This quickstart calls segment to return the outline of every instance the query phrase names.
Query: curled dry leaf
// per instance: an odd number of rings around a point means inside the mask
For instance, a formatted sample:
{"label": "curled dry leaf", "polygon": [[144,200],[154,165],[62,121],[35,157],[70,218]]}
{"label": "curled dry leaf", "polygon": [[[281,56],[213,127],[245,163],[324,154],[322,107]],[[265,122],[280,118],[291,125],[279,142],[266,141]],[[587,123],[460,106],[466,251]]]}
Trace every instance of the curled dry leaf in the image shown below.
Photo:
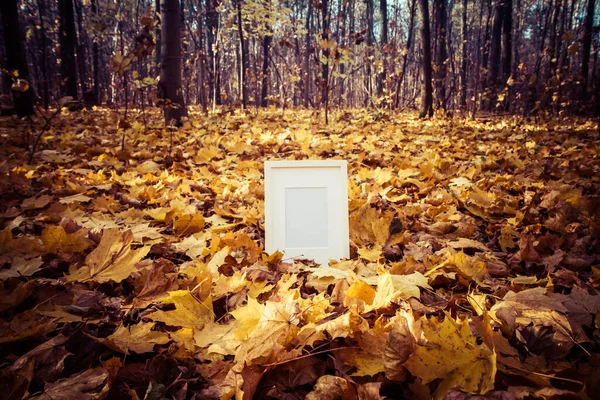
{"label": "curled dry leaf", "polygon": [[101,283],[112,281],[116,282],[120,282],[129,276],[136,268],[136,264],[144,258],[150,250],[149,246],[134,250],[131,246],[133,239],[131,231],[121,233],[119,230],[113,229],[103,231],[102,238],[97,248],[92,251],[86,258],[84,265],[77,269],[73,268],[67,278],[68,282],[79,282],[91,280]]}

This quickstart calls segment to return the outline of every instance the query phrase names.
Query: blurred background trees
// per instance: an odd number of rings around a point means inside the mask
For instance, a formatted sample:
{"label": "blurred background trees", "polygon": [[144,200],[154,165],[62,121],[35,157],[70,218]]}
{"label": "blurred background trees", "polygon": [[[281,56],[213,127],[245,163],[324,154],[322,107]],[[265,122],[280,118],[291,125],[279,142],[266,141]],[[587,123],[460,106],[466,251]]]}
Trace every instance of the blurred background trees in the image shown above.
{"label": "blurred background trees", "polygon": [[[10,95],[21,116],[32,112],[31,100],[45,108],[66,94],[86,105],[98,105],[139,107],[160,102],[170,108],[169,116],[178,109],[184,116],[185,106],[199,104],[205,111],[221,105],[294,107],[371,107],[381,109],[419,109],[438,112],[503,112],[527,114],[534,112],[569,113],[596,112],[600,109],[599,14],[596,0],[363,0],[171,0],[164,2],[178,7],[169,14],[160,9],[163,0],[3,0],[0,9],[2,20],[0,59],[4,100]],[[181,72],[181,85],[177,82],[177,71]]]}

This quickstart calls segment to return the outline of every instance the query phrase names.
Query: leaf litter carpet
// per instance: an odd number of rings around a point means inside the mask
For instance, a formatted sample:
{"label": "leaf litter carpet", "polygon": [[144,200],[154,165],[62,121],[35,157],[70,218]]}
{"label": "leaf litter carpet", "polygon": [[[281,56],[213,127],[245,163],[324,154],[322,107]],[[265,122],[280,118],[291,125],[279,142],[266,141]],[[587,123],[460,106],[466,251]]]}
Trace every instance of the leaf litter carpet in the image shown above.
{"label": "leaf litter carpet", "polygon": [[[504,116],[477,120],[443,119],[421,121],[409,113],[391,117],[362,110],[336,113],[327,127],[313,113],[298,110],[233,112],[204,116],[195,112],[179,131],[164,129],[158,110],[124,124],[107,109],[60,114],[44,134],[33,164],[27,165],[27,148],[41,123],[2,119],[0,156],[0,391],[10,399],[298,399],[465,398],[516,399],[595,398],[600,392],[600,235],[600,165],[597,123],[586,120],[536,121]],[[262,163],[267,159],[347,159],[349,165],[350,259],[326,265],[264,253],[264,200]],[[126,149],[119,147],[124,133]]]}

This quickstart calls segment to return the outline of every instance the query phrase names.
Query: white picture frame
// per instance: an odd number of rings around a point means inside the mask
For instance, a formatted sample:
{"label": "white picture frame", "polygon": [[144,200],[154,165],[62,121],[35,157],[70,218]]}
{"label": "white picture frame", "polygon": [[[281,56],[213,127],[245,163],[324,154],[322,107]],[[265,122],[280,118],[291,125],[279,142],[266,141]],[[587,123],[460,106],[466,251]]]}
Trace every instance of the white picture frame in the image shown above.
{"label": "white picture frame", "polygon": [[269,255],[278,250],[284,253],[285,258],[299,258],[314,259],[317,263],[327,266],[330,259],[337,260],[349,257],[348,183],[347,178],[347,162],[343,160],[300,160],[286,161],[266,161],[264,165],[265,199],[265,250]]}

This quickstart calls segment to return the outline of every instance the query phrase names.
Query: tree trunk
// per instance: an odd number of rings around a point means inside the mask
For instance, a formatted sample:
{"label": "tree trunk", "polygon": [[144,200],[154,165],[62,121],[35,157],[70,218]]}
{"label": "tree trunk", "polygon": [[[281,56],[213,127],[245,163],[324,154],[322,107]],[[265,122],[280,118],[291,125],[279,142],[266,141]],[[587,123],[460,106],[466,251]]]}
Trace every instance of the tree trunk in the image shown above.
{"label": "tree trunk", "polygon": [[[6,69],[10,71],[18,71],[18,78],[28,81],[29,77],[25,54],[25,49],[18,16],[17,0],[0,0],[0,14],[2,18],[6,56]],[[12,93],[16,112],[19,117],[22,117],[34,114],[32,88],[26,90],[12,90]]]}
{"label": "tree trunk", "polygon": [[44,0],[37,0],[38,10],[39,14],[40,34],[41,60],[41,65],[40,65],[42,77],[42,99],[45,109],[47,109],[49,105],[50,98],[49,89],[48,74],[47,61],[47,44],[46,25],[44,21],[45,13],[45,7]]}
{"label": "tree trunk", "polygon": [[446,0],[434,0],[433,5],[434,6],[436,43],[435,55],[436,59],[435,64],[435,75],[436,99],[437,107],[446,110],[446,95],[445,80],[447,72],[446,61],[447,63],[447,40],[446,36],[447,14]]}
{"label": "tree trunk", "polygon": [[[269,81],[269,55],[270,47],[272,40],[272,34],[266,34],[263,38],[263,53],[262,76],[261,99],[261,106],[266,108],[267,104],[268,89]],[[280,99],[283,101],[286,99]]]}
{"label": "tree trunk", "polygon": [[382,24],[381,33],[382,60],[383,65],[381,71],[378,75],[377,82],[377,97],[381,97],[383,93],[384,84],[387,77],[387,61],[386,57],[388,40],[389,33],[388,32],[389,28],[388,25],[389,25],[387,9],[387,0],[380,0],[380,8]]}
{"label": "tree trunk", "polygon": [[87,87],[87,74],[86,63],[87,59],[84,33],[83,18],[81,6],[81,2],[75,1],[75,11],[77,19],[77,25],[76,23],[77,31],[77,37],[78,39],[76,43],[77,63],[79,77],[79,81],[81,88],[82,93],[84,93],[88,90]]}
{"label": "tree trunk", "polygon": [[399,77],[396,84],[396,88],[394,102],[394,108],[398,108],[399,104],[399,99],[400,93],[408,64],[408,55],[412,44],[414,33],[414,23],[416,7],[416,0],[411,0],[408,34],[405,51],[403,55],[402,64],[402,69]]}
{"label": "tree trunk", "polygon": [[467,99],[467,39],[468,35],[467,18],[467,0],[463,0],[462,3],[463,7],[462,14],[462,49],[461,72],[461,84],[460,105],[463,110],[466,109]]}
{"label": "tree trunk", "polygon": [[592,33],[595,5],[595,0],[588,0],[586,14],[584,22],[583,41],[582,65],[581,69],[583,93],[584,99],[587,99],[588,94],[589,68],[590,53],[592,41]]}
{"label": "tree trunk", "polygon": [[493,108],[497,97],[497,88],[501,57],[501,48],[502,30],[504,6],[504,0],[497,0],[495,6],[492,33],[488,71],[486,82],[486,94],[485,109],[490,110]]}
{"label": "tree trunk", "polygon": [[161,43],[162,47],[161,52],[162,57],[161,62],[160,91],[165,101],[164,110],[165,120],[168,125],[174,120],[176,126],[180,126],[182,117],[187,116],[187,110],[183,100],[182,89],[181,41],[180,32],[180,12],[178,0],[161,0]]}
{"label": "tree trunk", "polygon": [[504,85],[511,75],[512,65],[512,30],[513,20],[512,16],[513,12],[513,4],[512,0],[505,0],[503,13],[502,40],[502,82]]}
{"label": "tree trunk", "polygon": [[[101,102],[101,97],[99,81],[99,46],[97,42],[98,38],[94,37],[92,47],[93,78],[93,92],[98,104],[102,103]],[[98,15],[96,0],[91,0],[91,10],[95,17]],[[157,50],[161,47],[157,46]]]}
{"label": "tree trunk", "polygon": [[213,102],[220,105],[221,103],[220,73],[219,66],[220,66],[217,46],[217,42],[219,26],[218,25],[219,21],[218,14],[216,10],[217,6],[217,0],[206,0],[205,4],[206,10],[206,26],[208,35],[208,41],[207,45],[210,62],[208,63],[209,69],[208,67],[210,79],[209,86],[211,94],[213,97]]}
{"label": "tree trunk", "polygon": [[76,65],[75,50],[77,39],[75,27],[73,4],[73,0],[59,0],[58,3],[60,18],[59,35],[61,66],[61,95],[66,96],[70,96],[76,99],[78,98],[77,81],[77,70]]}
{"label": "tree trunk", "polygon": [[431,41],[428,4],[428,0],[419,0],[420,9],[422,17],[421,34],[423,53],[422,57],[423,81],[423,90],[422,109],[420,114],[420,118],[429,117],[433,116],[433,97],[432,78]]}
{"label": "tree trunk", "polygon": [[[322,67],[322,79],[321,83],[322,89],[321,103],[324,107],[325,113],[325,119],[326,125],[328,122],[328,115],[329,95],[329,59],[330,51],[328,47],[323,49],[322,55],[324,59],[328,60],[326,63],[321,63]],[[328,0],[322,0],[321,17],[322,26],[322,30],[321,34],[324,41],[328,40],[329,34],[328,36],[329,27]]]}
{"label": "tree trunk", "polygon": [[367,106],[371,101],[373,96],[372,75],[372,48],[374,41],[374,7],[373,0],[365,0],[366,4],[366,19],[367,23],[366,42],[367,47],[366,52],[366,60],[365,64],[366,68],[366,81],[367,93],[368,97],[366,97],[364,105]]}
{"label": "tree trunk", "polygon": [[310,49],[311,27],[312,5],[312,1],[308,1],[308,5],[305,29],[306,27],[305,40],[304,69],[304,91],[303,95],[304,107],[308,108],[309,104],[310,82]]}
{"label": "tree trunk", "polygon": [[237,24],[239,39],[240,53],[239,82],[240,97],[241,97],[243,110],[247,108],[248,98],[247,77],[247,73],[249,65],[248,54],[248,45],[247,40],[244,38],[242,12],[242,0],[236,0],[237,18]]}

